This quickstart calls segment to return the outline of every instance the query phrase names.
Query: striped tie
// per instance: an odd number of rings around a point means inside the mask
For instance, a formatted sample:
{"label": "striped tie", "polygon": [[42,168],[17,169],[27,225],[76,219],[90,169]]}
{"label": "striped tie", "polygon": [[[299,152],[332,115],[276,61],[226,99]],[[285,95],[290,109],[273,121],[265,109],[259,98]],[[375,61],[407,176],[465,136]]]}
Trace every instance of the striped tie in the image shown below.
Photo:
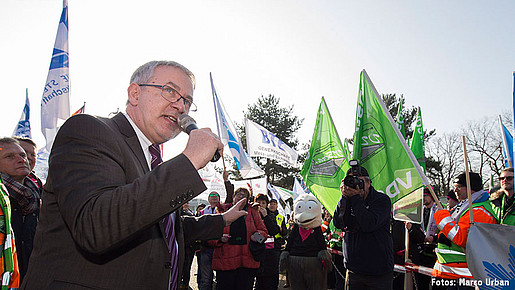
{"label": "striped tie", "polygon": [[152,158],[151,159],[151,169],[153,169],[163,162],[162,158],[161,157],[161,153],[160,148],[158,144],[152,144],[148,148]]}
{"label": "striped tie", "polygon": [[[168,248],[170,252],[171,260],[171,269],[170,290],[177,290],[178,268],[178,256],[177,251],[176,238],[174,232],[174,225],[172,217],[173,213],[162,219],[165,230],[165,235],[167,243]],[[149,151],[152,157],[151,162],[151,169],[153,169],[159,165],[162,161],[159,145],[155,144],[149,145]]]}

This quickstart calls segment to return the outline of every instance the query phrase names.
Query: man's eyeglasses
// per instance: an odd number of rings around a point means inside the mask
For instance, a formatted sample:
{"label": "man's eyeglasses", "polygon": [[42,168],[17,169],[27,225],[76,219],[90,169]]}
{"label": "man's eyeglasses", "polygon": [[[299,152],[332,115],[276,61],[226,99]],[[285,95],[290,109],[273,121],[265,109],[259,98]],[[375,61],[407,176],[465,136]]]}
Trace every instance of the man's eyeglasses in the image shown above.
{"label": "man's eyeglasses", "polygon": [[219,195],[215,193],[211,193],[210,195],[209,193],[209,197],[210,197],[214,196],[219,197]]}
{"label": "man's eyeglasses", "polygon": [[197,109],[196,105],[190,100],[186,98],[183,97],[176,89],[169,85],[145,84],[137,84],[140,86],[145,86],[152,87],[161,88],[161,96],[168,101],[172,103],[174,103],[182,99],[184,104],[185,108],[189,111],[195,112]]}
{"label": "man's eyeglasses", "polygon": [[510,181],[514,179],[514,176],[502,176],[497,179],[500,181],[504,181],[502,180]]}

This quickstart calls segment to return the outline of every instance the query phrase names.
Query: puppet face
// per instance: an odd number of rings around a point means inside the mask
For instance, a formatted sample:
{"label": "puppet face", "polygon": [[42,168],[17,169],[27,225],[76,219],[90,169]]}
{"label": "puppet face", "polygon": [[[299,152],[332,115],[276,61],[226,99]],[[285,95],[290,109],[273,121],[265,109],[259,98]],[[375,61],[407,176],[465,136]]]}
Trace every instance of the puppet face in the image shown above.
{"label": "puppet face", "polygon": [[322,222],[321,206],[317,199],[312,195],[307,194],[303,194],[296,199],[294,203],[294,219],[295,223],[304,228],[314,228],[320,226]]}

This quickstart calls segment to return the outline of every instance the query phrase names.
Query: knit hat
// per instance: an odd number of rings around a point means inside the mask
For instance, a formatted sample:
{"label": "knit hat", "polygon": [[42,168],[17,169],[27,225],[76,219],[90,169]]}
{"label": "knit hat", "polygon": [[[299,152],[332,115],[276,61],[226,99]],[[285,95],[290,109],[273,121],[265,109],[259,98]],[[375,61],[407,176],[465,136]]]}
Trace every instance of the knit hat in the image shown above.
{"label": "knit hat", "polygon": [[[480,175],[478,173],[470,172],[469,173],[471,190],[475,191],[479,191],[483,189],[482,179]],[[466,186],[466,173],[462,173],[456,177],[454,181],[454,183],[460,184],[461,185]]]}

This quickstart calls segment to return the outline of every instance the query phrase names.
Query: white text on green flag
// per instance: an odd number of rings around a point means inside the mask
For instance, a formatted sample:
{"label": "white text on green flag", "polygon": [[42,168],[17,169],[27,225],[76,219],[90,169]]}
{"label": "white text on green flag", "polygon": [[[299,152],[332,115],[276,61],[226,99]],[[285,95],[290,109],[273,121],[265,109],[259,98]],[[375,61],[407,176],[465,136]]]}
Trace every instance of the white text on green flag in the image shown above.
{"label": "white text on green flag", "polygon": [[350,166],[349,167],[347,156],[345,149],[341,142],[325,102],[324,98],[322,98],[318,112],[315,128],[307,158],[300,173],[309,189],[329,212],[333,213],[341,197],[340,184]]}
{"label": "white text on green flag", "polygon": [[419,106],[415,126],[413,133],[413,136],[411,141],[410,148],[418,162],[425,172],[426,168],[425,157],[425,147],[424,132],[422,120],[422,116],[420,107]]}
{"label": "white text on green flag", "polygon": [[414,222],[420,222],[422,214],[421,209],[421,194],[417,193],[417,198],[407,198],[404,205],[403,199],[428,183],[426,178],[398,128],[369,78],[365,70],[361,72],[356,118],[356,128],[354,142],[353,159],[359,160],[362,166],[367,169],[375,189],[388,195],[392,201],[393,208],[402,209],[402,218],[409,216],[408,220]]}

